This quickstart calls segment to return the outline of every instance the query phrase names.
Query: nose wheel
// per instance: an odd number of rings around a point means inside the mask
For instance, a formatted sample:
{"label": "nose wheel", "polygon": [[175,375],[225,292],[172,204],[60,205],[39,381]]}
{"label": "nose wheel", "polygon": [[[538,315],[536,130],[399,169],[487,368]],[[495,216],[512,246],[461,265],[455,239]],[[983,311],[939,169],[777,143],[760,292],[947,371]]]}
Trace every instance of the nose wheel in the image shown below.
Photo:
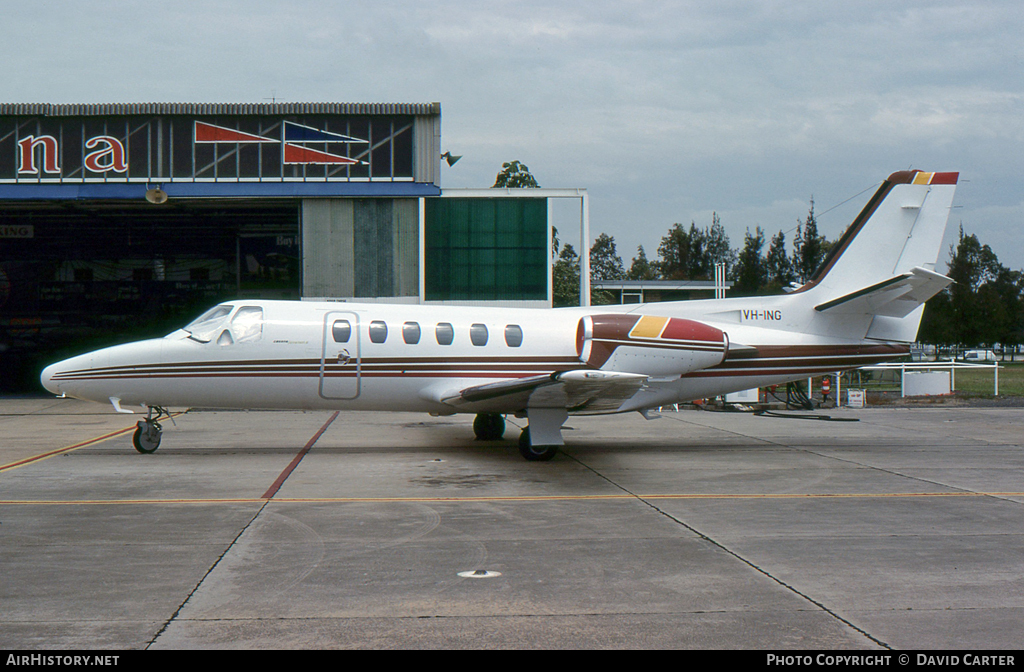
{"label": "nose wheel", "polygon": [[158,419],[171,416],[167,411],[160,407],[149,407],[149,414],[146,419],[138,421],[133,437],[133,445],[138,452],[145,454],[150,454],[156,451],[160,444],[162,436],[162,427]]}

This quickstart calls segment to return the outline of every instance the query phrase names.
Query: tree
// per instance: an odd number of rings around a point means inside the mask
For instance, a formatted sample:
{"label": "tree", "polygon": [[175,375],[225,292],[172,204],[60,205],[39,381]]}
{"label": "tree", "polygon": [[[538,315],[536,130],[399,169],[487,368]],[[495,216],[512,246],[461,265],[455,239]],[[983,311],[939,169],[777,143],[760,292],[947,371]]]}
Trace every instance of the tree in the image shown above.
{"label": "tree", "polygon": [[[1024,272],[1011,270],[1000,265],[999,271],[996,277],[989,285],[995,295],[995,300],[999,307],[998,319],[993,321],[989,343],[1000,343],[1003,347],[1004,360],[1008,350],[1015,354],[1024,339]],[[1011,354],[1011,360],[1016,358]]]}
{"label": "tree", "polygon": [[781,231],[772,238],[765,260],[768,287],[776,291],[786,287],[795,280],[791,261],[786,249],[785,234]]}
{"label": "tree", "polygon": [[529,171],[528,167],[517,160],[503,163],[502,170],[497,174],[495,183],[492,188],[537,188],[540,186]]}
{"label": "tree", "polygon": [[731,248],[729,240],[717,214],[713,213],[711,227],[699,230],[693,221],[688,231],[679,223],[674,224],[662,241],[658,249],[660,261],[656,262],[656,268],[660,277],[668,279],[714,280],[716,264],[725,262],[727,275],[736,261],[736,254]]}
{"label": "tree", "polygon": [[752,295],[758,293],[767,283],[768,272],[766,262],[762,254],[765,241],[764,231],[757,225],[755,234],[751,235],[748,227],[744,239],[744,246],[738,256],[733,290],[743,295]]}
{"label": "tree", "polygon": [[724,263],[726,275],[730,276],[737,262],[737,254],[732,248],[728,237],[717,213],[713,212],[711,227],[705,232],[705,257],[703,261],[705,265],[702,270],[702,274],[709,280],[714,279],[714,269],[717,264]]}
{"label": "tree", "polygon": [[1024,339],[1024,278],[1020,271],[1013,271],[1003,266],[989,246],[981,244],[975,234],[966,235],[961,224],[957,243],[951,246],[947,273],[954,283],[927,302],[919,337],[924,342],[963,347],[1001,343],[1004,348],[1004,357],[1008,347],[1015,350]]}
{"label": "tree", "polygon": [[580,284],[580,263],[578,255],[571,244],[565,244],[558,255],[557,261],[553,265],[552,273],[553,307],[579,306]]}
{"label": "tree", "polygon": [[965,235],[961,224],[957,244],[954,250],[951,245],[948,274],[955,282],[949,289],[952,314],[953,343],[962,346],[977,345],[983,341],[985,307],[979,300],[979,291],[984,284],[994,277],[997,272],[998,261],[988,245],[982,245],[975,235]]}
{"label": "tree", "polygon": [[690,231],[686,230],[680,223],[675,223],[661,241],[658,248],[659,261],[654,263],[654,267],[658,275],[665,279],[679,279],[688,278],[691,265],[690,258],[694,253],[692,248],[701,244],[693,239],[701,234],[696,229],[695,223],[691,223]]}
{"label": "tree", "polygon": [[804,222],[798,224],[797,232],[794,238],[794,250],[792,263],[793,269],[798,281],[802,283],[809,281],[824,259],[831,245],[824,236],[818,234],[816,219],[814,215],[814,202],[813,197],[810,201],[810,210]]}
{"label": "tree", "polygon": [[[603,233],[594,241],[590,251],[590,275],[592,282],[611,281],[625,279],[625,271],[622,260],[617,253],[615,241],[613,237]],[[596,289],[592,286],[590,291],[591,297],[591,305],[605,305],[614,303],[615,295],[609,291]]]}
{"label": "tree", "polygon": [[617,253],[614,237],[601,233],[590,248],[590,273],[592,281],[621,280],[625,278],[626,274],[622,260]]}
{"label": "tree", "polygon": [[632,259],[631,265],[625,277],[630,280],[654,280],[658,278],[656,270],[647,258],[644,248],[641,244],[637,250],[637,256]]}

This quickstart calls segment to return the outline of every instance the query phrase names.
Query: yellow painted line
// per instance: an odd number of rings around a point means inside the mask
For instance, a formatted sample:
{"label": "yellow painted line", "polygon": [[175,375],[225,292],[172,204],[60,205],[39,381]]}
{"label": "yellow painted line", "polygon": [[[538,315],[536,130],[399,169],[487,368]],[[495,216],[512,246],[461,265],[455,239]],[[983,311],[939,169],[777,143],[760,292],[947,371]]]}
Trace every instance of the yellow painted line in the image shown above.
{"label": "yellow painted line", "polygon": [[934,172],[919,172],[915,177],[912,184],[921,184],[925,185],[930,184],[931,179],[934,175]]}
{"label": "yellow painted line", "polygon": [[96,444],[109,439],[126,433],[134,430],[136,426],[132,426],[78,443],[38,455],[0,466],[0,472],[2,472],[37,462],[61,454],[67,453],[87,446]]}
{"label": "yellow painted line", "polygon": [[[0,473],[20,467],[35,463],[57,455],[68,453],[78,449],[97,444],[107,440],[121,435],[136,429],[136,424],[131,425],[131,426],[96,437],[68,446],[0,466]],[[170,415],[171,418],[179,416],[184,412],[177,412]]]}
{"label": "yellow painted line", "polygon": [[790,500],[795,499],[854,499],[972,497],[1024,497],[1024,492],[925,492],[921,493],[869,493],[747,494],[668,494],[634,495],[625,494],[605,495],[498,496],[464,497],[346,497],[324,498],[197,498],[78,500],[0,500],[0,505],[109,505],[182,504],[186,505],[205,504],[262,504],[267,502],[278,503],[444,503],[568,501],[623,500],[673,500],[766,499]]}

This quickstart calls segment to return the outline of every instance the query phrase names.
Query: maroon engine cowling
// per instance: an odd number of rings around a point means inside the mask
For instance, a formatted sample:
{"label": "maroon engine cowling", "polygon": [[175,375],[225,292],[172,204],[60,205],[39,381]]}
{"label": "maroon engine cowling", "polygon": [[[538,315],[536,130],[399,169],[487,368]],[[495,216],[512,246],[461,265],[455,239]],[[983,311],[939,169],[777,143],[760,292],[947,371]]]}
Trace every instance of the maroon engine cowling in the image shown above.
{"label": "maroon engine cowling", "polygon": [[707,324],[688,319],[626,314],[588,315],[579,321],[577,331],[577,353],[582,362],[593,368],[657,376],[680,375],[718,365],[724,360],[728,350],[728,337],[723,331]]}

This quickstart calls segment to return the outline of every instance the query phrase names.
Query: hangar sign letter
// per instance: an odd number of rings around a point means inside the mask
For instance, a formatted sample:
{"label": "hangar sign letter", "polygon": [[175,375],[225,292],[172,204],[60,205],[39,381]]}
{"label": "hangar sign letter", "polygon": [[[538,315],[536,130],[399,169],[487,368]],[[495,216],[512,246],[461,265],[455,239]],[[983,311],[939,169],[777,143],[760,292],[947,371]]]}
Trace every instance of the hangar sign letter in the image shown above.
{"label": "hangar sign letter", "polygon": [[35,163],[35,150],[37,146],[42,148],[43,158],[43,168],[46,173],[57,174],[61,172],[58,162],[58,146],[56,138],[50,135],[36,136],[30,135],[19,141],[20,155],[19,174],[38,174],[38,169]]}
{"label": "hangar sign letter", "polygon": [[95,150],[85,156],[84,161],[85,167],[92,172],[105,172],[112,170],[118,173],[125,173],[128,167],[126,162],[124,145],[117,139],[110,136],[96,136],[86,141],[85,148]]}

